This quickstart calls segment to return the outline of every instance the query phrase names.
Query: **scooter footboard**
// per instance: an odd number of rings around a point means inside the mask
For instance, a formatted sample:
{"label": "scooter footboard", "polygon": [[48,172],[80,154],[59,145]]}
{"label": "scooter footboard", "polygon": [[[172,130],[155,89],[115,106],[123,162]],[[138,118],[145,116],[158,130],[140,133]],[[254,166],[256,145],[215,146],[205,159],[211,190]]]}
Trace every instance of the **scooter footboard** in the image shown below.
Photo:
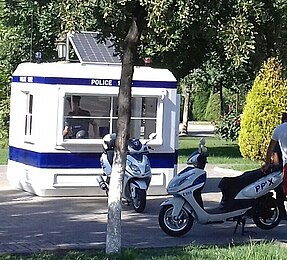
{"label": "scooter footboard", "polygon": [[191,213],[193,211],[191,207],[188,203],[185,202],[185,200],[179,197],[174,197],[170,198],[161,203],[160,206],[172,205],[173,207],[172,216],[178,216],[182,208],[184,208],[189,212]]}

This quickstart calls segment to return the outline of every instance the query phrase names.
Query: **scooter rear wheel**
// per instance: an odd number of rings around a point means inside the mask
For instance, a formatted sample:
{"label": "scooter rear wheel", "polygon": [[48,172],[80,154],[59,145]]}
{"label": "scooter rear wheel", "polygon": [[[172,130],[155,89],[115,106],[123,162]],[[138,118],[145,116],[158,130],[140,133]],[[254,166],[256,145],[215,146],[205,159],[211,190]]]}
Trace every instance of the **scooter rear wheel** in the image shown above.
{"label": "scooter rear wheel", "polygon": [[171,236],[175,236],[176,237],[181,236],[187,233],[191,228],[193,224],[194,219],[192,215],[186,209],[182,208],[178,217],[173,217],[172,214],[173,209],[173,205],[166,205],[162,207],[160,211],[158,221],[159,219],[159,224],[162,230],[167,234]]}
{"label": "scooter rear wheel", "polygon": [[273,197],[271,201],[270,199],[267,203],[259,205],[253,214],[253,220],[257,227],[258,227],[265,230],[269,230],[274,228],[279,224],[281,220],[281,216],[279,208],[277,203],[275,199]]}
{"label": "scooter rear wheel", "polygon": [[135,196],[136,197],[132,198],[132,203],[135,211],[139,213],[143,212],[145,208],[146,204],[146,190],[141,189],[137,188],[135,190]]}

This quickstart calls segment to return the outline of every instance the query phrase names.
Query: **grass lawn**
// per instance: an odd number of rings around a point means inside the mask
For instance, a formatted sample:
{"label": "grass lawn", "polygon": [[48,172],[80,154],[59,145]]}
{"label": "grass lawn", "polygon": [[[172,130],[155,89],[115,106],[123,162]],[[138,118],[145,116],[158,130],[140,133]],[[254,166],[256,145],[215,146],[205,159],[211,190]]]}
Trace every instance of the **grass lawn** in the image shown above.
{"label": "grass lawn", "polygon": [[287,248],[274,243],[250,243],[243,245],[230,245],[221,247],[215,246],[197,246],[193,245],[176,248],[164,248],[134,249],[126,249],[122,250],[121,254],[108,256],[102,251],[91,250],[89,251],[62,251],[29,255],[4,255],[0,256],[0,259],[4,260],[38,260],[42,259],[49,260],[58,260],[62,259],[69,260],[141,260],[184,260],[182,259],[190,260],[194,259],[199,260],[239,260],[243,259],[254,260],[265,260],[269,259],[276,260],[287,259]]}
{"label": "grass lawn", "polygon": [[[243,159],[240,153],[237,143],[233,142],[227,142],[217,137],[206,137],[206,145],[208,149],[209,153],[208,162],[211,164],[215,164],[220,167],[229,168],[242,171],[247,170],[259,168],[262,162],[255,161],[255,162],[247,159]],[[192,152],[198,148],[200,137],[180,137],[179,148],[179,158],[178,162],[181,164],[185,164],[188,157]],[[8,148],[0,148],[0,165],[4,165],[7,164],[8,156]]]}
{"label": "grass lawn", "polygon": [[6,165],[8,160],[8,148],[0,148],[0,165]]}
{"label": "grass lawn", "polygon": [[[254,161],[247,159],[242,158],[240,153],[238,144],[235,142],[228,142],[217,137],[206,137],[206,146],[208,149],[209,155],[208,159],[208,163],[212,164],[216,164],[216,165],[221,167],[228,168],[241,171],[255,169],[261,166],[262,162],[258,161]],[[200,137],[180,137],[179,146],[179,158],[177,162],[185,164],[187,159],[190,154],[198,148]]]}

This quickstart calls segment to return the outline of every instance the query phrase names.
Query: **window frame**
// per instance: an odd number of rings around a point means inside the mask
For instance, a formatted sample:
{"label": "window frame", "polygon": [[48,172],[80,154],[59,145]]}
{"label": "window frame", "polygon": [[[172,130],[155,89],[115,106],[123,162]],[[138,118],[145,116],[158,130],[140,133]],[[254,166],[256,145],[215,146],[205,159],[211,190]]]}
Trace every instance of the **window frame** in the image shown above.
{"label": "window frame", "polygon": [[[83,139],[63,139],[64,119],[64,109],[65,99],[66,95],[93,96],[102,96],[106,97],[109,96],[114,97],[118,97],[118,92],[113,91],[95,92],[80,92],[75,90],[73,91],[67,91],[59,89],[58,108],[57,136],[56,146],[75,145],[98,145],[96,146],[102,145],[102,137],[97,138]],[[163,117],[164,115],[163,102],[166,92],[161,90],[150,91],[144,91],[149,93],[143,94],[143,90],[139,91],[140,90],[133,90],[132,97],[137,97],[141,98],[146,97],[153,97],[157,98],[157,105],[155,121],[156,121],[156,128],[155,130],[157,135],[155,139],[150,142],[150,144],[155,145],[162,145],[163,127]],[[113,116],[113,109],[110,107],[109,118],[103,117],[105,119],[115,119],[118,117]],[[142,117],[131,117],[131,120],[137,119],[142,119]],[[109,122],[111,128],[113,122]],[[147,139],[141,139],[142,141],[146,141]]]}
{"label": "window frame", "polygon": [[33,128],[34,122],[34,112],[33,114],[34,106],[34,102],[35,102],[34,98],[34,94],[29,91],[22,91],[22,92],[25,96],[25,104],[24,123],[24,142],[30,143],[34,143],[33,138],[34,140],[34,126]]}

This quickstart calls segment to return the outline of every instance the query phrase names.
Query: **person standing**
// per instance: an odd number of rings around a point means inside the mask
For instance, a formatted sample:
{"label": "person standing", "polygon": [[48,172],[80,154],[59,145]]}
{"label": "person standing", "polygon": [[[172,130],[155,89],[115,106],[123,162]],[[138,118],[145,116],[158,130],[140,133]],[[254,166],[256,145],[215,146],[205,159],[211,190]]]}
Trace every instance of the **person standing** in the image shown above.
{"label": "person standing", "polygon": [[[282,123],[275,128],[272,135],[266,154],[266,157],[264,165],[261,168],[262,171],[265,172],[269,169],[271,162],[271,160],[274,155],[277,156],[276,154],[278,150],[281,152],[282,156],[282,162],[280,162],[283,167],[283,191],[281,194],[283,201],[283,205],[287,194],[287,113],[283,113],[282,116],[281,121]],[[279,148],[275,148],[277,143],[278,143]],[[279,159],[275,159],[275,160],[279,160],[280,158]]]}
{"label": "person standing", "polygon": [[[283,220],[287,220],[287,218],[286,209],[284,204],[285,200],[285,197],[283,187],[283,181],[279,186],[275,188],[276,195],[276,199],[277,199],[279,205],[279,209],[281,213],[281,219]],[[278,143],[278,141],[273,151],[273,165],[278,165],[283,166],[282,155],[280,147]]]}

